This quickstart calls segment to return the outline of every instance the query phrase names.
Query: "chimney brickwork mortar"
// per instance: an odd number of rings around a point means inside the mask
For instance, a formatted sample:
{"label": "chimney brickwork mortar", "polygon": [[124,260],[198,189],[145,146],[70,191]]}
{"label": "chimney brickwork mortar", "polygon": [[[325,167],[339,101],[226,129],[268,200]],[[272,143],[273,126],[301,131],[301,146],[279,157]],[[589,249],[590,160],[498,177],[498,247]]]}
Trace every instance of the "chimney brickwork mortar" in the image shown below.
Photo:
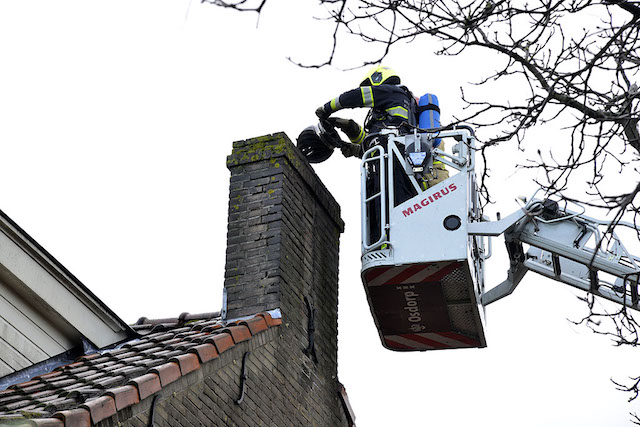
{"label": "chimney brickwork mortar", "polygon": [[[305,159],[284,133],[271,135],[233,143],[233,152],[226,160],[231,173],[225,285],[227,296],[227,318],[231,319],[277,308],[281,310],[283,323],[280,330],[275,361],[279,372],[285,373],[281,379],[281,387],[295,396],[304,397],[301,410],[312,424],[334,426],[346,425],[346,419],[337,394],[337,334],[339,237],[344,228],[339,206]],[[308,333],[310,316],[314,323],[313,334]],[[309,352],[310,342],[314,342],[315,356]],[[311,317],[307,300],[312,308]]]}
{"label": "chimney brickwork mortar", "polygon": [[281,287],[289,285],[294,293],[300,293],[305,281],[314,288],[314,284],[337,293],[339,235],[344,229],[338,204],[314,172],[306,160],[293,145],[285,134],[281,133],[233,143],[233,153],[227,159],[227,166],[231,171],[225,283],[227,294],[227,318],[235,318],[277,308],[285,309],[288,295]]}

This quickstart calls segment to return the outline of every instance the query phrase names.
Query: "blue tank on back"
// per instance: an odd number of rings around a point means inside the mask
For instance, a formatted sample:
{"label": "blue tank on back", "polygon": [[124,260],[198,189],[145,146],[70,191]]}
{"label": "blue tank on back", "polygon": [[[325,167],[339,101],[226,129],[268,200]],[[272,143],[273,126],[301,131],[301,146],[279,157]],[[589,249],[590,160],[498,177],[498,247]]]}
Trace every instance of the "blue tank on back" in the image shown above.
{"label": "blue tank on back", "polygon": [[[418,104],[421,111],[418,118],[418,126],[422,129],[431,129],[440,127],[440,115],[439,102],[437,96],[433,94],[427,93],[421,97]],[[441,142],[441,138],[436,138],[432,146],[437,147]]]}

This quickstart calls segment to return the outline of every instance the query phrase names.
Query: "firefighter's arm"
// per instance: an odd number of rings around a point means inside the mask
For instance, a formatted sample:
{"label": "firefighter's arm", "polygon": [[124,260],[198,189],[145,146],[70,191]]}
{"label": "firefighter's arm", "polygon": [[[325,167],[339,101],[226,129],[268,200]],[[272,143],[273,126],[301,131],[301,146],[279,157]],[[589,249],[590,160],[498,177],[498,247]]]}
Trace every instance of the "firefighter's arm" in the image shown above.
{"label": "firefighter's arm", "polygon": [[378,88],[366,87],[362,87],[360,88],[351,90],[344,93],[333,99],[317,109],[315,114],[322,119],[329,117],[333,113],[344,108],[374,107],[374,89]]}

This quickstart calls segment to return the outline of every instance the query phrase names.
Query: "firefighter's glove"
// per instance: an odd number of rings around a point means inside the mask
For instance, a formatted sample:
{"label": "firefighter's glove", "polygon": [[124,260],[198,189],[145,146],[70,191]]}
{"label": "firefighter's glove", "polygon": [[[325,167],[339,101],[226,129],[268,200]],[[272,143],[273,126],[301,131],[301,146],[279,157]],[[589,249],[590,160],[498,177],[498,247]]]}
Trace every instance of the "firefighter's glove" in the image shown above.
{"label": "firefighter's glove", "polygon": [[351,157],[355,156],[361,158],[362,154],[361,146],[359,144],[349,143],[345,143],[341,150],[344,157]]}
{"label": "firefighter's glove", "polygon": [[325,111],[324,106],[320,106],[322,107],[317,108],[315,112],[316,116],[322,120],[326,119],[328,118],[330,114]]}
{"label": "firefighter's glove", "polygon": [[355,121],[350,119],[336,118],[332,118],[328,120],[333,126],[337,127],[347,135],[351,141],[357,141],[361,133],[361,129],[359,125]]}
{"label": "firefighter's glove", "polygon": [[[348,128],[349,130],[349,127],[354,125],[357,126],[357,125],[353,120],[349,119],[340,118],[336,118],[331,120],[332,124],[340,129],[345,133]],[[350,123],[353,122],[353,125]]]}

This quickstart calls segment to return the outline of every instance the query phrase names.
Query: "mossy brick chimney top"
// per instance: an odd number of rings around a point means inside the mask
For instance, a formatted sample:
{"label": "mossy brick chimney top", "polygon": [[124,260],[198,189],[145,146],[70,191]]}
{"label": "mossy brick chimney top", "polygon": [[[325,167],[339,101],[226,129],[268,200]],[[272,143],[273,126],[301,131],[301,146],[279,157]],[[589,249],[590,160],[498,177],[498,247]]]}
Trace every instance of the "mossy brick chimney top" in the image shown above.
{"label": "mossy brick chimney top", "polygon": [[227,296],[227,318],[231,319],[249,315],[262,311],[280,308],[286,323],[287,316],[306,310],[305,298],[333,319],[329,323],[337,325],[337,296],[339,235],[345,229],[338,204],[317,176],[307,161],[283,132],[233,143],[233,153],[227,158],[227,166],[231,172],[225,280],[224,284]]}

